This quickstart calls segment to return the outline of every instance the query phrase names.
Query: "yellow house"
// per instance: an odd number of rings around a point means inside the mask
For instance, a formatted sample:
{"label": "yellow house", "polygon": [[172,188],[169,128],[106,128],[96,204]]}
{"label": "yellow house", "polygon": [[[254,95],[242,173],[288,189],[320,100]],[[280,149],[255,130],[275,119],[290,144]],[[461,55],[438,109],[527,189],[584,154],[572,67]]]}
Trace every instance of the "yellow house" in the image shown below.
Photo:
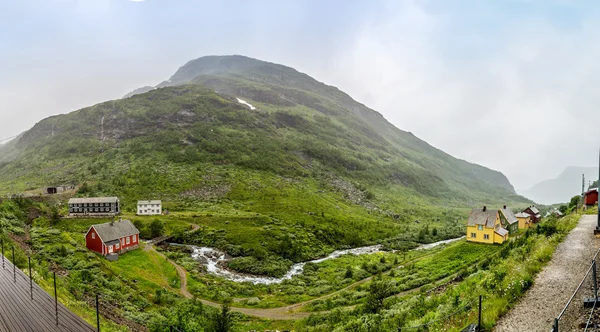
{"label": "yellow house", "polygon": [[518,220],[519,225],[519,229],[527,229],[531,227],[532,226],[532,222],[529,214],[524,212],[522,212],[515,215]]}
{"label": "yellow house", "polygon": [[502,243],[507,240],[509,232],[504,228],[502,227],[499,212],[498,210],[489,210],[484,205],[483,209],[473,209],[469,217],[467,224],[467,229],[466,240],[472,242],[487,243],[491,244],[496,243]]}

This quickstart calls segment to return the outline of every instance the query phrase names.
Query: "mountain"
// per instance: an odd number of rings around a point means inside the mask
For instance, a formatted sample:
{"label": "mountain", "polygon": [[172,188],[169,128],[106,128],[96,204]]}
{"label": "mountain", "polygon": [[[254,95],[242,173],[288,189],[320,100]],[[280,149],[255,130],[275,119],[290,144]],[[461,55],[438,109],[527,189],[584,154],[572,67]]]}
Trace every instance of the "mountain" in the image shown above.
{"label": "mountain", "polygon": [[[231,241],[241,245],[264,246],[255,233],[258,225],[265,225],[264,236],[294,236],[295,246],[304,246],[302,257],[293,256],[293,260],[314,257],[333,248],[379,242],[395,237],[423,241],[460,235],[464,232],[463,221],[470,207],[481,205],[528,205],[529,201],[515,193],[512,185],[502,173],[453,157],[389,123],[382,115],[360,103],[335,87],[329,86],[291,68],[241,56],[208,56],[188,62],[169,79],[154,88],[146,87],[132,93],[128,98],[105,102],[64,115],[53,116],[41,121],[5,148],[0,148],[0,193],[12,189],[32,192],[47,185],[66,184],[80,185],[79,195],[118,195],[129,211],[137,199],[164,199],[166,209],[199,212],[221,218],[215,225],[231,231]],[[439,228],[433,236],[416,238],[417,229],[429,230],[427,223]],[[267,246],[261,249],[277,254],[279,249]]]}
{"label": "mountain", "polygon": [[551,204],[567,202],[575,195],[581,194],[582,184],[582,174],[585,174],[586,183],[585,184],[585,190],[588,186],[588,181],[595,181],[598,177],[598,167],[576,167],[572,166],[566,168],[559,176],[554,179],[547,180],[537,183],[529,189],[521,191],[521,194],[539,203],[546,204]]}
{"label": "mountain", "polygon": [[123,97],[123,99],[131,97],[135,95],[145,93],[155,89],[155,87],[149,86],[145,86],[140,88],[139,88],[127,94]]}

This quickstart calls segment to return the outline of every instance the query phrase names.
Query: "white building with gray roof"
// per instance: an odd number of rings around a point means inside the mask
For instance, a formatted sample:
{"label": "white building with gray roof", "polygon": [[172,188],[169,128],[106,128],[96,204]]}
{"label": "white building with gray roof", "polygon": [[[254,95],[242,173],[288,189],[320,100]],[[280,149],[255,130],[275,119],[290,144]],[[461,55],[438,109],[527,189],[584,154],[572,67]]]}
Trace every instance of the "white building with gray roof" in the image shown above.
{"label": "white building with gray roof", "polygon": [[162,213],[162,202],[159,200],[140,200],[137,204],[137,215],[161,215]]}

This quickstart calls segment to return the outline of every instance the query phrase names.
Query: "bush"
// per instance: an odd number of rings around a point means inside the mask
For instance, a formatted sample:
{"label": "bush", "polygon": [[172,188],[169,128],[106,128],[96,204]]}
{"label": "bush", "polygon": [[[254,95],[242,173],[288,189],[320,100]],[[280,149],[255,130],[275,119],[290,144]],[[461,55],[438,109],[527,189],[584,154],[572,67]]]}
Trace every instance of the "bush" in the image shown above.
{"label": "bush", "polygon": [[153,238],[160,237],[162,234],[163,236],[164,227],[164,223],[158,219],[154,219],[150,225],[150,229],[151,237]]}
{"label": "bush", "polygon": [[369,287],[369,291],[366,302],[364,306],[364,311],[367,313],[377,313],[381,311],[384,307],[384,300],[393,293],[393,286],[391,282],[387,280],[378,279],[380,280],[374,280]]}
{"label": "bush", "polygon": [[273,277],[283,277],[292,265],[291,261],[274,256],[269,256],[260,260],[252,256],[247,256],[245,257],[239,257],[232,259],[229,263],[230,268],[239,272],[247,273],[257,275],[263,275]]}

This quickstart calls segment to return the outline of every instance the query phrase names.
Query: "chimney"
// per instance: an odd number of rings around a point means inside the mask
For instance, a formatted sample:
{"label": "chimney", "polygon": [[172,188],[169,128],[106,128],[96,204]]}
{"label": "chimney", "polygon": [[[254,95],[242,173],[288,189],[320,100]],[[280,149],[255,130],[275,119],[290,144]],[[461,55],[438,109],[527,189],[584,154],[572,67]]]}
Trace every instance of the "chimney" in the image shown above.
{"label": "chimney", "polygon": [[503,209],[505,209],[506,211],[507,206],[505,205],[504,204]]}
{"label": "chimney", "polygon": [[483,206],[483,210],[484,212],[487,211],[487,206]]}

